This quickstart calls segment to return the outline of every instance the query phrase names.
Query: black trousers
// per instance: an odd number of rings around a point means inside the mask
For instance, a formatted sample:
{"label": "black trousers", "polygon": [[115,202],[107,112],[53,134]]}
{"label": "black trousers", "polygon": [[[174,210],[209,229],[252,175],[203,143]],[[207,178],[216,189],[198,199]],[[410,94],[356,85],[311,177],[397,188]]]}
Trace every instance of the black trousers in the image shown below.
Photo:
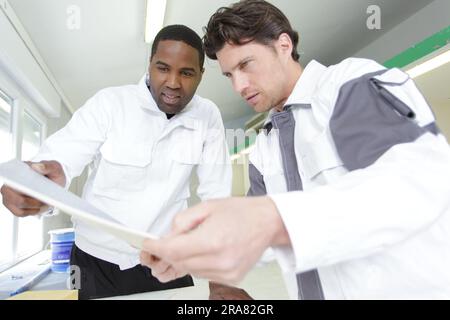
{"label": "black trousers", "polygon": [[71,255],[70,264],[77,267],[71,269],[71,282],[75,289],[79,289],[79,299],[82,300],[107,297],[162,290],[192,286],[194,285],[192,278],[187,276],[165,283],[161,283],[157,278],[153,277],[149,268],[139,265],[127,270],[120,270],[119,266],[97,258],[90,255],[80,249],[74,244],[72,248]]}

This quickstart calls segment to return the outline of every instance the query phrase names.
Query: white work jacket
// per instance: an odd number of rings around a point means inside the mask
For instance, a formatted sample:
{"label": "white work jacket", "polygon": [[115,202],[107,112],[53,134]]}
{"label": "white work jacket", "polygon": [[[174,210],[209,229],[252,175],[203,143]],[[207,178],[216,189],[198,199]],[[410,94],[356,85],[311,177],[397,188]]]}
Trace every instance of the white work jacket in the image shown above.
{"label": "white work jacket", "polygon": [[[84,188],[83,198],[126,226],[161,236],[169,230],[175,214],[187,208],[187,200],[190,196],[190,176],[195,166],[199,182],[197,193],[202,200],[231,196],[231,171],[223,124],[219,110],[213,102],[196,95],[182,111],[168,120],[165,113],[159,110],[147,87],[145,76],[138,84],[102,89],[76,111],[67,125],[47,139],[34,161],[55,160],[62,164],[68,181],[81,174],[86,165],[91,164],[90,173]],[[121,269],[127,269],[139,264],[138,251],[123,241],[73,218],[76,236],[75,244],[82,250],[96,257],[119,265]]]}
{"label": "white work jacket", "polygon": [[[278,130],[263,131],[257,136],[256,147],[250,156],[250,161],[256,170],[251,180],[252,185],[250,194],[259,195],[266,193],[273,199],[288,231],[293,247],[276,247],[275,253],[286,276],[291,297],[297,298],[295,274],[317,269],[325,299],[450,299],[450,148],[442,134],[427,131],[421,128],[433,127],[434,120],[433,114],[411,79],[398,69],[389,70],[370,60],[350,58],[330,68],[313,61],[306,66],[287,102],[295,120],[294,153],[303,187],[302,191],[287,192]],[[394,109],[387,110],[382,100],[365,99],[363,87],[365,82],[367,92],[383,86],[384,97],[391,101]],[[379,121],[371,112],[377,108],[388,117]],[[403,119],[401,107],[409,106],[411,113],[403,113],[412,119]],[[414,132],[424,132],[396,142],[396,138]],[[383,125],[392,120],[399,121],[399,125]],[[402,132],[400,124],[410,127]],[[272,110],[266,125],[275,114]],[[385,149],[375,150],[385,144]]]}

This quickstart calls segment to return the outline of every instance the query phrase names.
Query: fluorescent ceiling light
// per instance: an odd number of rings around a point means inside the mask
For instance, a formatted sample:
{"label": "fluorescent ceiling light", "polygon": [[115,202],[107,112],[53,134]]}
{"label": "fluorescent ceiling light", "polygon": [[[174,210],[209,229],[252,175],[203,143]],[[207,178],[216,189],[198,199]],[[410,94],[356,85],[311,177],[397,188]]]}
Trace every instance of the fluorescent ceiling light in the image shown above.
{"label": "fluorescent ceiling light", "polygon": [[163,26],[165,14],[166,6],[166,0],[147,0],[146,14],[145,25],[145,43],[152,43],[156,35],[160,30]]}
{"label": "fluorescent ceiling light", "polygon": [[449,62],[450,62],[450,50],[448,50],[443,53],[436,56],[406,71],[406,73],[408,73],[411,78],[415,78],[426,73],[439,67]]}

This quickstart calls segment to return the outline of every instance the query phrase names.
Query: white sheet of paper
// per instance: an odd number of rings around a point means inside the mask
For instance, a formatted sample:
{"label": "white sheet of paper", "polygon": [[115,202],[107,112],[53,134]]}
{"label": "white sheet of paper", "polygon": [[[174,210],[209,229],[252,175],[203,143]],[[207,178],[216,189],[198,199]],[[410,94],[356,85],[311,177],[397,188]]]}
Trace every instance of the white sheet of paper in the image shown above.
{"label": "white sheet of paper", "polygon": [[5,184],[16,190],[50,205],[60,209],[66,213],[73,216],[94,227],[109,233],[125,241],[137,249],[142,249],[142,244],[145,238],[156,239],[159,237],[147,233],[129,228],[120,223],[105,213],[79,197],[31,169],[27,164],[17,160],[10,160],[12,161],[0,164],[0,176],[4,181]]}

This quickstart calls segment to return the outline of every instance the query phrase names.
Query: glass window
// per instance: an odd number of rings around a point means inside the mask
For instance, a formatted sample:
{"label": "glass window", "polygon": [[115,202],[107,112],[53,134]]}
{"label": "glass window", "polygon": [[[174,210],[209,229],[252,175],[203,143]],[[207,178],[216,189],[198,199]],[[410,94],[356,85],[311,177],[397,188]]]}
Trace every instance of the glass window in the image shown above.
{"label": "glass window", "polygon": [[0,93],[0,144],[1,148],[0,157],[0,162],[4,162],[10,160],[13,156],[13,150],[12,127],[12,100],[5,95],[1,90]]}
{"label": "glass window", "polygon": [[[0,90],[0,162],[4,162],[14,158],[13,149],[12,124],[12,100]],[[13,258],[14,228],[14,216],[2,205],[1,196],[0,197],[0,254],[0,271],[4,269]],[[3,183],[0,179],[0,187]]]}
{"label": "glass window", "polygon": [[[24,257],[39,251],[42,250],[42,242],[43,236],[42,221],[39,217],[31,216],[29,217],[19,219],[17,255],[18,258]],[[23,128],[22,153],[22,160],[25,161],[31,160],[36,155],[40,148],[42,139],[43,125],[25,110],[23,117]]]}
{"label": "glass window", "polygon": [[23,119],[23,131],[22,154],[22,160],[27,161],[32,159],[38,152],[41,145],[42,137],[42,124],[27,112],[25,111]]}

